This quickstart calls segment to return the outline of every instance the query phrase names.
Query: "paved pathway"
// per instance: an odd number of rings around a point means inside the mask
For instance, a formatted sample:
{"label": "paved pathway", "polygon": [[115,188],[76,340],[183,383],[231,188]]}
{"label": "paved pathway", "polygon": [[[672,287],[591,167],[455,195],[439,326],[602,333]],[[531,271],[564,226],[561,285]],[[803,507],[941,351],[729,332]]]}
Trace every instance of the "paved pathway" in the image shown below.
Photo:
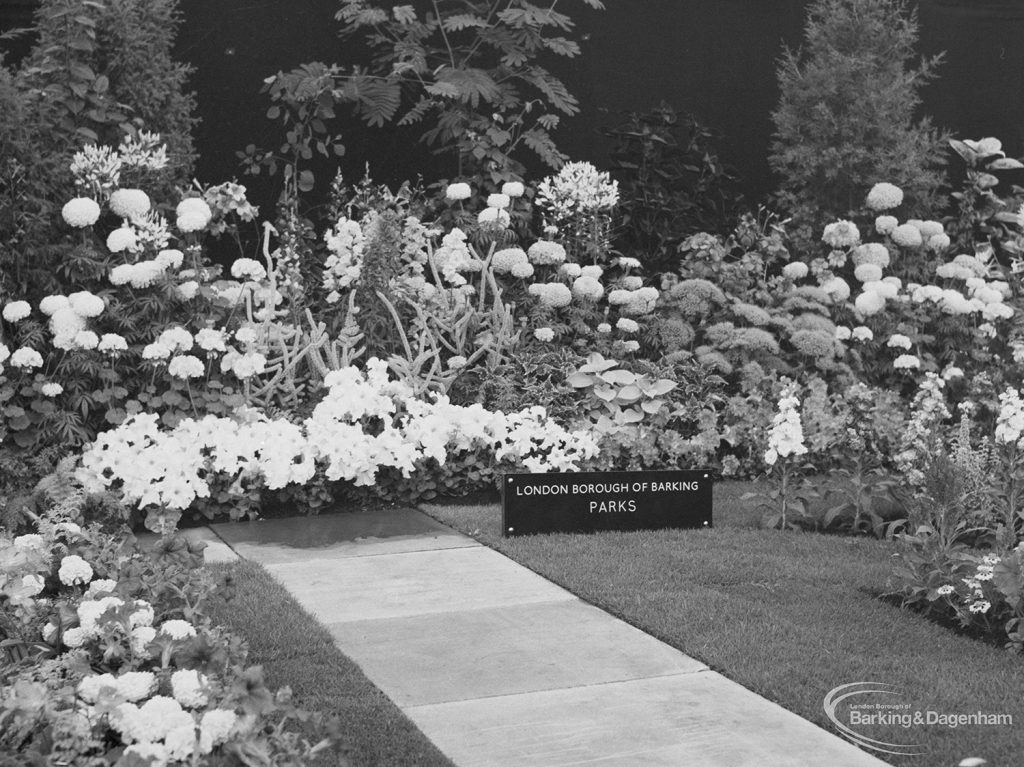
{"label": "paved pathway", "polygon": [[865,767],[885,764],[856,747],[732,682],[666,644],[588,604],[536,574],[417,511],[387,511],[215,525],[192,533],[211,541],[209,559],[225,560],[238,555],[261,563],[292,592],[301,604],[328,626],[339,646],[460,767],[566,767],[570,765],[698,767]]}

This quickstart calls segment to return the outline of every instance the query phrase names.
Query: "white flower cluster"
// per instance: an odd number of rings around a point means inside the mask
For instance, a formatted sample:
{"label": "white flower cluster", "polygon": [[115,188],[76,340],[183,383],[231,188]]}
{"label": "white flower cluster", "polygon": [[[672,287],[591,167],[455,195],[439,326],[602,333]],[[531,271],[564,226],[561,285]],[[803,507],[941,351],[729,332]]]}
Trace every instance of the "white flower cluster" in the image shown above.
{"label": "white flower cluster", "polygon": [[[596,442],[587,432],[567,432],[545,416],[543,407],[515,414],[491,413],[479,405],[464,407],[453,405],[443,396],[431,402],[418,401],[406,385],[389,379],[386,363],[372,358],[363,372],[351,367],[330,372],[324,381],[330,391],[303,425],[260,417],[246,422],[209,415],[198,421],[186,418],[170,431],[161,431],[156,413],[138,413],[113,430],[104,433],[84,452],[78,476],[86,488],[98,491],[118,484],[126,502],[184,510],[198,497],[209,496],[208,477],[216,474],[242,481],[261,479],[269,489],[306,483],[313,477],[317,462],[324,464],[327,478],[372,486],[380,467],[395,467],[408,476],[422,457],[431,457],[443,463],[451,451],[495,447],[497,458],[509,457],[546,470],[577,470],[579,460],[596,454]],[[364,429],[364,419],[379,419],[384,428]]]}
{"label": "white flower cluster", "polygon": [[227,230],[226,216],[230,213],[236,214],[241,221],[250,222],[255,220],[259,213],[258,207],[251,204],[247,199],[245,186],[232,182],[226,182],[207,189],[204,193],[204,199],[214,213],[214,219],[209,228],[212,235],[219,235]]}
{"label": "white flower cluster", "polygon": [[822,238],[822,241],[834,248],[841,249],[850,248],[860,243],[860,234],[859,230],[855,224],[846,220],[839,220],[825,226]]}
{"label": "white flower cluster", "polygon": [[182,200],[176,207],[176,225],[180,232],[187,233],[197,232],[205,229],[212,219],[213,213],[209,205],[203,198],[190,197]]}
{"label": "white flower cluster", "polygon": [[572,162],[564,165],[557,175],[547,177],[539,184],[536,199],[537,204],[546,209],[557,219],[570,218],[577,214],[589,215],[610,210],[618,203],[619,193],[617,181],[612,180],[607,172],[600,172],[589,162]]}
{"label": "white flower cluster", "polygon": [[365,238],[359,223],[342,216],[332,229],[324,233],[324,240],[330,254],[324,262],[323,287],[330,292],[327,298],[328,303],[337,303],[341,297],[341,291],[350,287],[361,275]]}
{"label": "white flower cluster", "polygon": [[442,279],[450,285],[456,287],[465,286],[467,281],[460,272],[469,272],[480,271],[482,264],[475,256],[467,244],[467,235],[460,228],[456,227],[443,237],[440,245],[430,253],[429,257]]}
{"label": "white flower cluster", "polygon": [[53,295],[41,299],[39,307],[41,312],[50,317],[49,326],[53,335],[52,344],[59,349],[66,350],[78,348],[83,349],[96,349],[100,340],[95,333],[87,330],[87,320],[98,316],[106,309],[103,299],[87,291],[79,291],[68,296]]}
{"label": "white flower cluster", "polygon": [[800,403],[796,395],[796,384],[792,381],[783,388],[778,405],[778,413],[774,416],[768,442],[769,446],[764,455],[764,461],[769,467],[774,466],[778,459],[805,454],[808,452],[804,442],[801,419],[798,409]]}
{"label": "white flower cluster", "polygon": [[553,309],[561,308],[569,305],[572,300],[572,292],[564,283],[534,283],[529,286],[528,290],[529,294],[535,296],[543,307]]}
{"label": "white flower cluster", "polygon": [[1005,444],[1014,444],[1024,447],[1022,436],[1024,432],[1024,402],[1021,398],[1020,392],[1015,388],[1009,387],[999,397],[1000,407],[995,432],[995,438],[997,442]]}
{"label": "white flower cluster", "polygon": [[649,314],[653,312],[660,292],[654,287],[641,287],[635,290],[617,289],[610,291],[607,300],[610,305],[618,306],[621,313],[636,316]]}

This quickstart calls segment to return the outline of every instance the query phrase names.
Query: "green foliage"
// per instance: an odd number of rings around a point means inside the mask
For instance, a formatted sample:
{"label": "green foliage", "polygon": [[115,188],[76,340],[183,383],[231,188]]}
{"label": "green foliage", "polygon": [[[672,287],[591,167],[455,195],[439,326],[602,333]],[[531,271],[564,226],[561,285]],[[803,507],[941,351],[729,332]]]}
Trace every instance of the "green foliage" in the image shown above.
{"label": "green foliage", "polygon": [[659,107],[644,113],[632,112],[621,126],[603,132],[617,142],[611,153],[611,174],[619,182],[620,198],[618,209],[621,220],[615,232],[614,245],[619,251],[639,258],[649,272],[656,273],[673,270],[678,259],[678,249],[686,237],[697,232],[728,233],[741,201],[735,173],[721,162],[713,146],[714,133],[688,114],[680,114],[664,102]]}
{"label": "green foliage", "polygon": [[926,119],[914,123],[915,111],[920,104],[920,89],[933,78],[941,56],[914,63],[918,31],[916,11],[911,11],[905,0],[815,0],[808,12],[803,51],[785,50],[777,68],[781,97],[773,116],[775,131],[769,163],[781,179],[779,200],[807,223],[818,225],[826,215],[845,216],[859,207],[871,185],[880,181],[890,181],[905,190],[907,210],[914,216],[939,207],[944,136]]}
{"label": "green foliage", "polygon": [[[337,17],[343,24],[342,37],[347,40],[363,39],[374,55],[368,65],[347,66],[310,63],[270,80],[265,88],[274,103],[267,116],[280,120],[287,131],[280,153],[260,153],[252,146],[245,152],[250,164],[285,165],[285,173],[298,180],[299,191],[308,191],[316,183],[311,170],[298,167],[316,153],[325,156],[344,154],[341,138],[327,127],[340,106],[349,107],[370,126],[423,124],[422,140],[436,153],[452,158],[451,174],[463,178],[473,176],[492,187],[524,175],[523,152],[527,149],[552,168],[559,168],[566,158],[557,148],[551,133],[563,117],[578,113],[578,103],[562,82],[542,64],[549,57],[574,58],[581,50],[570,36],[575,25],[566,13],[525,0],[433,0],[424,14],[411,5],[393,6],[373,0],[342,0]],[[601,0],[582,0],[592,8],[603,8]]]}

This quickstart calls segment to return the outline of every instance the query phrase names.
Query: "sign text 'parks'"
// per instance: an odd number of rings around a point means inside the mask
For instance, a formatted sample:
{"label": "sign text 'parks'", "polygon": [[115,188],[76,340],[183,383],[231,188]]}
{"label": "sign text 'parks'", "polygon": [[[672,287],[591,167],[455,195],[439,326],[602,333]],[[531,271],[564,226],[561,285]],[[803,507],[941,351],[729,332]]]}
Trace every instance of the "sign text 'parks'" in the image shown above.
{"label": "sign text 'parks'", "polygon": [[523,474],[509,474],[504,477],[502,487],[503,533],[507,536],[539,533],[710,527],[712,523],[712,479],[709,471],[678,471]]}

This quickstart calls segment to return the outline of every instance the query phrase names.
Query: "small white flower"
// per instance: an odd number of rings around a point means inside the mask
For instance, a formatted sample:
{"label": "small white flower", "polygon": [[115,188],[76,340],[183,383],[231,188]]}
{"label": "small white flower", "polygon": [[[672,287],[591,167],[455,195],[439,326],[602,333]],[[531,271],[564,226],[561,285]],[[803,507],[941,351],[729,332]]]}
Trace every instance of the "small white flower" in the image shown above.
{"label": "small white flower", "polygon": [[888,340],[886,346],[893,348],[901,348],[907,350],[911,349],[912,343],[909,337],[901,334],[892,334]]}
{"label": "small white flower", "polygon": [[234,261],[231,267],[231,275],[237,279],[244,280],[261,281],[267,277],[267,273],[263,265],[253,259],[247,258],[239,258]]}
{"label": "small white flower", "polygon": [[205,691],[206,679],[194,669],[183,669],[173,673],[171,677],[173,696],[184,708],[197,708],[205,706],[208,701],[208,697]]}
{"label": "small white flower", "polygon": [[534,335],[537,340],[544,342],[551,342],[554,338],[555,335],[553,330],[548,327],[541,327],[543,328],[538,328],[534,331]]}
{"label": "small white flower", "polygon": [[448,359],[448,368],[454,370],[459,370],[463,368],[468,364],[468,360],[463,355],[456,355]]}
{"label": "small white flower", "polygon": [[954,586],[948,584],[941,586],[937,589],[937,593],[942,596],[947,596],[955,592]]}
{"label": "small white flower", "polygon": [[41,550],[44,546],[44,539],[39,534],[27,534],[14,538],[13,543],[16,550],[25,551]]}
{"label": "small white flower", "polygon": [[507,227],[511,220],[510,216],[505,210],[489,207],[479,212],[477,219],[479,225],[487,225],[503,227]]}
{"label": "small white flower", "polygon": [[491,208],[502,209],[508,208],[511,204],[511,200],[509,195],[502,193],[488,195],[487,202],[487,206]]}
{"label": "small white flower", "polygon": [[958,367],[950,366],[944,371],[942,375],[943,379],[947,380],[951,380],[954,378],[962,378],[964,374],[963,370]]}
{"label": "small white flower", "polygon": [[26,369],[42,367],[43,363],[43,357],[36,351],[28,347],[23,347],[16,350],[10,357],[9,364],[20,369]]}
{"label": "small white flower", "polygon": [[111,194],[108,203],[111,211],[124,219],[133,221],[144,216],[151,208],[151,200],[144,191],[137,189],[118,189]]}
{"label": "small white flower", "polygon": [[897,207],[902,204],[904,197],[904,193],[898,186],[885,182],[881,182],[874,185],[867,195],[866,203],[868,208],[875,211],[880,211],[889,210]]}
{"label": "small white flower", "polygon": [[893,367],[898,370],[910,370],[920,368],[920,359],[913,355],[900,355],[893,361]]}
{"label": "small white flower", "polygon": [[911,248],[920,247],[923,243],[923,238],[919,229],[911,224],[907,223],[895,228],[891,233],[892,241],[901,246]]}
{"label": "small white flower", "polygon": [[603,322],[599,324],[596,328],[597,333],[606,334],[611,333],[613,327],[608,323]]}
{"label": "small white flower", "polygon": [[120,335],[111,333],[107,333],[101,337],[97,348],[100,352],[110,353],[122,351],[126,351],[128,347],[125,339]]}
{"label": "small white flower", "polygon": [[62,638],[65,645],[70,648],[75,649],[82,646],[89,637],[83,628],[77,627],[65,630]]}
{"label": "small white flower", "polygon": [[809,267],[804,262],[796,261],[787,264],[782,270],[783,275],[788,279],[796,281],[805,278],[809,271]]}
{"label": "small white flower", "polygon": [[623,317],[616,322],[616,328],[625,333],[634,333],[639,331],[639,324],[634,320]]}
{"label": "small white flower", "polygon": [[849,340],[852,336],[852,331],[850,328],[843,326],[837,326],[835,333],[836,340],[842,341]]}
{"label": "small white flower", "polygon": [[45,397],[54,397],[58,396],[63,392],[63,388],[61,384],[52,382],[47,382],[42,385],[41,392]]}
{"label": "small white flower", "polygon": [[199,282],[192,280],[179,284],[176,290],[179,297],[180,298],[185,301],[190,301],[195,298],[199,291],[200,287]]}
{"label": "small white flower", "polygon": [[212,218],[212,212],[208,204],[202,199],[193,197],[182,200],[176,208],[177,219],[176,224],[179,230],[184,233],[199,231],[205,228]]}
{"label": "small white flower", "polygon": [[168,373],[176,378],[189,379],[202,377],[205,373],[205,367],[201,360],[192,355],[179,355],[172,358],[168,365]]}
{"label": "small white flower", "polygon": [[74,347],[85,350],[93,350],[97,348],[100,340],[98,335],[94,331],[84,330],[75,334],[74,341]]}

